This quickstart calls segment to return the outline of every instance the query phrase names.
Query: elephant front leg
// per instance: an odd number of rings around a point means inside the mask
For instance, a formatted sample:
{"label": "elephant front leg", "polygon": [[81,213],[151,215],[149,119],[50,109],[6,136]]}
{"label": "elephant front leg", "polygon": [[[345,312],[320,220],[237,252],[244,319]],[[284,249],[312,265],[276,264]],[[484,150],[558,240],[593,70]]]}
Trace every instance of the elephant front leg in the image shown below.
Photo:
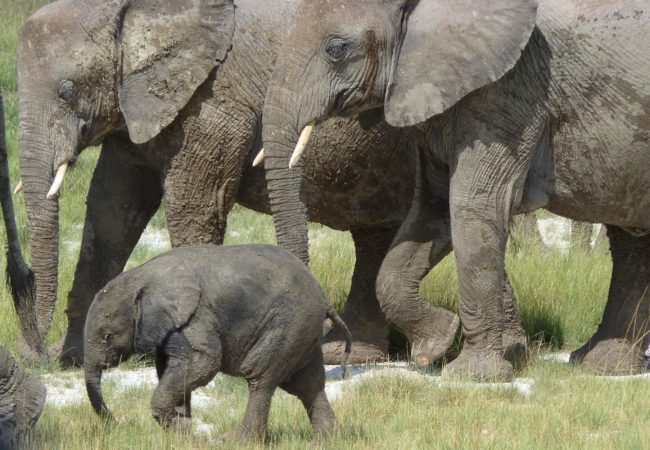
{"label": "elephant front leg", "polygon": [[504,337],[506,308],[504,308],[505,251],[514,199],[522,187],[528,165],[526,161],[529,145],[525,143],[509,142],[504,144],[495,139],[490,139],[491,145],[485,145],[479,140],[459,154],[452,175],[450,185],[450,203],[452,238],[456,259],[459,282],[459,310],[465,341],[463,349],[458,358],[445,367],[443,374],[447,376],[457,376],[479,380],[507,381],[513,377],[513,365],[505,359]]}
{"label": "elephant front leg", "polygon": [[430,364],[441,358],[452,344],[459,326],[459,318],[453,313],[445,309],[432,306],[424,301],[419,294],[420,282],[438,262],[442,260],[451,250],[451,240],[448,207],[448,202],[433,196],[426,183],[422,189],[419,182],[409,214],[400,229],[381,267],[377,281],[377,289],[379,300],[388,320],[396,324],[406,335],[411,345],[411,357],[416,364],[423,366]]}
{"label": "elephant front leg", "polygon": [[182,125],[185,138],[181,150],[173,158],[165,183],[165,200],[167,220],[172,246],[207,244],[222,244],[224,240],[228,214],[235,203],[245,159],[255,140],[257,120],[251,112],[229,101],[225,101],[214,108],[205,108],[195,117],[188,118]]}
{"label": "elephant front leg", "polygon": [[[375,286],[379,268],[395,233],[393,229],[380,229],[360,230],[356,229],[351,231],[355,245],[356,259],[351,288],[342,317],[352,334],[354,340],[349,363],[356,364],[372,361],[382,360],[388,356],[388,343],[389,325],[378,302]],[[345,347],[345,338],[343,332],[339,327],[335,327],[327,336],[323,351],[326,364],[339,364]]]}
{"label": "elephant front leg", "polygon": [[[155,355],[156,367],[159,383],[152,397],[152,412],[155,419],[161,426],[188,434],[191,428],[191,392],[201,386],[205,386],[217,373],[220,369],[221,357],[221,345],[215,336],[200,336],[198,341],[187,338],[183,332],[175,331],[168,337],[163,348],[157,349]],[[198,330],[205,334],[201,324],[192,323],[184,332],[196,338]]]}
{"label": "elephant front leg", "polygon": [[109,281],[121,272],[147,224],[160,205],[162,194],[160,178],[154,170],[137,164],[124,150],[131,144],[125,140],[121,141],[116,138],[109,138],[104,145],[92,179],[87,199],[87,209],[80,254],[72,288],[69,294],[67,308],[68,328],[58,357],[63,366],[81,365],[83,361],[83,332],[86,314],[96,292]]}
{"label": "elephant front leg", "polygon": [[607,302],[602,320],[595,334],[580,348],[571,354],[571,360],[596,373],[608,375],[639,373],[644,370],[644,362],[643,353],[647,347],[648,333],[650,329],[650,235],[642,236],[632,236],[620,228],[608,225],[607,232],[609,238],[613,263],[612,277]]}

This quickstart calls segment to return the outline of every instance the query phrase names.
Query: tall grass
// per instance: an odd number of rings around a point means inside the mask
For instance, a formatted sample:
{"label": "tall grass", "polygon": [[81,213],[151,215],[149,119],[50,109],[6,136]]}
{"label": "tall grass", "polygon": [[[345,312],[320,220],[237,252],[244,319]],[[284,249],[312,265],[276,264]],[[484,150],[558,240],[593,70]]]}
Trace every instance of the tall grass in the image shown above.
{"label": "tall grass", "polygon": [[[646,381],[613,384],[585,377],[579,370],[550,362],[534,362],[519,375],[537,379],[532,397],[524,398],[510,391],[498,392],[435,388],[423,381],[380,377],[360,384],[352,394],[333,404],[341,424],[339,432],[322,448],[451,448],[650,448],[650,430],[643,421],[649,406]],[[551,349],[576,347],[592,334],[602,314],[612,267],[607,253],[600,251],[590,254],[575,253],[567,254],[526,243],[518,249],[507,249],[507,270],[517,295],[525,329],[531,339]],[[95,418],[87,404],[58,409],[48,405],[38,426],[34,448],[56,449],[209,448],[216,444],[205,437],[184,437],[162,432],[150,417],[149,401],[151,389],[139,389],[118,395],[109,388],[107,395],[119,421],[107,424]],[[61,241],[58,303],[49,342],[55,341],[65,332],[65,300],[72,284],[85,212],[85,198],[97,157],[97,149],[85,151],[63,187],[61,203]],[[0,0],[0,83],[5,95],[11,177],[15,185],[19,178],[17,147],[17,102],[15,82],[15,52],[17,31],[24,18],[47,0]],[[354,249],[349,233],[340,233],[312,223],[311,268],[331,298],[340,308],[349,290],[354,262]],[[268,431],[271,448],[305,448],[312,445],[308,422],[299,402],[283,393],[275,397]],[[218,404],[211,410],[197,410],[196,417],[215,426],[215,434],[231,430],[242,418],[246,389],[241,381],[222,377],[209,391]],[[230,214],[226,243],[275,242],[271,218],[238,207]],[[425,300],[456,311],[458,291],[453,257],[447,257],[424,281],[421,290]],[[0,344],[15,352],[18,327],[7,288],[0,284]],[[16,210],[25,252],[29,250],[24,201],[16,197]],[[140,244],[132,256],[129,267],[147,261],[159,251]],[[165,228],[163,210],[151,222],[153,228]],[[59,372],[53,367],[36,369],[37,373]],[[5,241],[4,230],[0,230],[0,242]],[[4,259],[0,268],[4,272]]]}

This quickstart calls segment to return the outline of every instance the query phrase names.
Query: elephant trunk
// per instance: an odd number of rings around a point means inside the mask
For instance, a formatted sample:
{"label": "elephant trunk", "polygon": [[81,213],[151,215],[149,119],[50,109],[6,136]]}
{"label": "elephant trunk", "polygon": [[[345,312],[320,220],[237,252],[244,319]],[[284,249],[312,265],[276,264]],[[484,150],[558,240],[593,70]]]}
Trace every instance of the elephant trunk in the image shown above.
{"label": "elephant trunk", "polygon": [[[263,114],[263,135],[266,175],[270,206],[274,221],[278,245],[289,251],[307,263],[309,259],[308,248],[307,202],[305,181],[306,159],[298,157],[308,145],[309,137],[314,126],[314,118],[325,116],[320,106],[327,103],[319,101],[318,85],[311,85],[309,89],[301,89],[311,81],[303,75],[309,71],[302,63],[305,59],[299,52],[289,48],[282,52],[276,64],[277,70],[272,74],[267,92]],[[305,95],[312,96],[311,101],[306,101]],[[291,90],[286,86],[296,86],[296,91]]]}
{"label": "elephant trunk", "polygon": [[39,116],[31,111],[28,105],[32,104],[21,98],[20,159],[30,232],[31,256],[34,275],[27,291],[31,294],[31,301],[25,300],[27,315],[35,318],[38,328],[38,342],[23,330],[25,339],[32,349],[42,354],[42,343],[50,329],[56,303],[58,268],[59,210],[58,198],[47,199],[47,195],[54,176],[53,161],[55,153],[49,142],[47,130],[43,129],[48,120],[38,120]]}
{"label": "elephant trunk", "polygon": [[104,363],[98,356],[96,351],[94,357],[88,356],[94,352],[89,352],[87,348],[85,352],[84,363],[85,383],[88,396],[94,410],[99,416],[110,418],[111,414],[106,404],[105,404],[101,390],[101,381]]}
{"label": "elephant trunk", "polygon": [[278,245],[291,252],[307,264],[309,260],[308,245],[307,202],[304,182],[305,168],[304,160],[297,161],[295,165],[290,168],[290,159],[298,140],[298,132],[289,125],[296,121],[286,116],[292,111],[296,111],[295,105],[286,105],[286,93],[282,87],[276,86],[269,89],[263,115],[263,135],[265,158],[265,167],[270,206],[274,221]]}
{"label": "elephant trunk", "polygon": [[7,259],[7,278],[24,338],[30,347],[40,352],[44,351],[41,346],[42,340],[39,332],[34,307],[34,275],[31,269],[26,264],[22,253],[15,216],[10,181],[8,162],[8,155],[5,131],[5,122],[2,92],[0,90],[0,196],[7,238],[8,247],[6,255]]}

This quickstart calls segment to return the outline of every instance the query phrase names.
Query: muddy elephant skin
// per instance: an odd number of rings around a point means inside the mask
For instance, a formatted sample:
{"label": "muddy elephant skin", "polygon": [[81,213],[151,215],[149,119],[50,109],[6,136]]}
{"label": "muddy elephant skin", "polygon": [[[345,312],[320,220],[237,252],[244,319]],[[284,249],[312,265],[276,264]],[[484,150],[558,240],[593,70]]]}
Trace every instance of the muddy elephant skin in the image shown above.
{"label": "muddy elephant skin", "polygon": [[206,384],[219,372],[246,379],[249,386],[249,398],[244,420],[237,433],[240,438],[264,438],[272,394],[277,386],[298,397],[306,408],[315,431],[320,434],[329,434],[335,426],[335,417],[324,393],[325,377],[321,345],[324,320],[330,318],[347,333],[346,355],[350,353],[351,337],[345,325],[329,304],[325,294],[306,266],[292,254],[275,246],[263,245],[229,246],[204,245],[174,249],[116,277],[97,294],[90,308],[85,328],[85,350],[84,363],[87,391],[93,407],[99,414],[110,415],[101,393],[101,375],[104,368],[115,366],[134,353],[154,353],[159,383],[153,395],[152,406],[154,418],[163,426],[189,430],[191,413],[191,391]]}
{"label": "muddy elephant skin", "polygon": [[[164,199],[172,246],[223,242],[227,216],[235,201],[256,210],[269,213],[264,167],[250,167],[261,148],[261,117],[266,87],[276,56],[278,44],[294,14],[298,0],[238,0],[235,11],[227,1],[186,0],[178,1],[59,0],[44,7],[28,19],[21,30],[18,54],[18,81],[20,97],[20,159],[30,228],[32,261],[35,279],[16,301],[31,308],[23,314],[26,351],[37,359],[45,353],[42,343],[50,328],[56,300],[58,268],[58,193],[48,191],[66,165],[72,167],[80,152],[91,145],[103,145],[90,187],[79,261],[67,303],[68,330],[63,340],[50,351],[65,366],[82,363],[83,323],[94,294],[121,271],[150,218]],[[298,234],[278,232],[278,242],[307,262],[307,218],[340,230],[351,230],[357,257],[344,317],[356,338],[352,360],[359,362],[384,357],[388,351],[388,324],[376,299],[375,280],[382,260],[402,220],[406,216],[413,193],[416,153],[411,132],[390,127],[380,118],[361,127],[356,120],[329,120],[316,130],[311,145],[319,148],[301,169],[306,173],[306,210],[301,215],[276,213],[276,220]],[[442,347],[452,342],[459,321],[452,312],[420,305],[416,303],[424,316],[441,324]],[[281,169],[272,174],[276,203],[293,187]],[[326,353],[329,362],[338,361],[343,340],[336,332]],[[38,323],[38,333],[28,333],[29,324]],[[447,253],[450,247],[444,242],[438,245]],[[205,25],[214,31],[206,38]]]}
{"label": "muddy elephant skin", "polygon": [[[643,370],[642,344],[650,328],[650,82],[650,11],[647,0],[619,2],[585,0],[355,0],[302,0],[295,23],[283,45],[268,88],[263,117],[263,139],[267,158],[287,164],[297,143],[307,139],[312,126],[333,115],[354,116],[383,115],[392,126],[417,128],[431,158],[448,166],[449,218],[459,280],[460,314],[465,342],[461,355],[445,367],[444,375],[499,380],[511,379],[513,366],[504,359],[504,254],[512,215],[544,208],[567,218],[606,225],[612,251],[613,271],[608,300],[599,328],[586,344],[572,354],[572,360],[599,374],[635,373]],[[441,180],[425,172],[419,204],[401,228],[393,249],[408,248],[413,240],[430,231],[432,196]],[[392,295],[391,289],[407,260],[398,253],[385,259],[377,283],[379,301]],[[284,214],[302,210],[300,191],[292,193],[292,205],[284,205]],[[301,172],[293,171],[293,186],[300,187]]]}
{"label": "muddy elephant skin", "polygon": [[43,410],[46,396],[46,389],[42,382],[25,371],[4,347],[0,347],[0,449],[11,450],[15,448],[23,448],[29,441],[30,435]]}

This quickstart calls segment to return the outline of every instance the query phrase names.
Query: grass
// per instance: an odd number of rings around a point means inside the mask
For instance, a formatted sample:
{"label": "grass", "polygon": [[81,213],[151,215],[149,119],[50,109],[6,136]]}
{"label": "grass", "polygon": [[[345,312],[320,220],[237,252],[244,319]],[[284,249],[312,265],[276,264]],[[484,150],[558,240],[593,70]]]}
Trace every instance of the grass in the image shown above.
{"label": "grass", "polygon": [[[609,382],[587,376],[579,370],[556,362],[535,360],[518,375],[536,379],[532,396],[524,397],[511,391],[492,391],[452,388],[440,389],[420,380],[380,376],[358,384],[356,389],[333,405],[341,425],[338,432],[329,443],[312,444],[309,425],[301,405],[294,398],[279,392],[273,400],[267,446],[274,448],[293,449],[310,447],[367,449],[458,448],[532,449],[547,448],[641,449],[650,447],[650,431],[645,421],[650,402],[647,392],[647,381]],[[526,243],[520,248],[507,250],[507,269],[518,299],[526,332],[540,351],[575,348],[592,334],[602,314],[612,265],[605,251],[588,254],[572,253],[568,255]],[[109,424],[101,422],[92,412],[88,403],[59,408],[48,405],[37,427],[33,448],[56,449],[91,449],[212,448],[215,443],[202,436],[185,437],[162,432],[151,418],[149,403],[151,388],[141,388],[122,393],[107,385],[107,398],[119,421]],[[49,342],[57,339],[65,332],[65,300],[73,279],[85,211],[85,198],[97,157],[97,149],[85,151],[64,186],[61,204],[61,237],[59,299]],[[5,95],[11,176],[15,185],[20,177],[16,152],[18,120],[14,62],[17,29],[26,16],[47,0],[0,0],[0,83]],[[349,290],[354,262],[354,249],[349,235],[312,224],[311,268],[333,301],[341,306]],[[233,429],[243,416],[247,391],[242,381],[220,376],[217,383],[207,391],[216,402],[214,408],[196,411],[196,418],[214,425],[217,434]],[[271,218],[237,207],[230,216],[226,243],[274,242]],[[456,310],[458,293],[454,260],[448,256],[424,281],[421,290],[426,301]],[[15,352],[18,325],[6,286],[0,284],[0,344]],[[24,202],[20,196],[16,198],[16,210],[25,251],[29,252]],[[129,262],[129,267],[150,259],[157,251],[140,244]],[[150,225],[154,229],[165,229],[164,213],[160,210]],[[31,369],[38,374],[62,374],[55,366]],[[4,240],[4,230],[0,230],[0,242]]]}

